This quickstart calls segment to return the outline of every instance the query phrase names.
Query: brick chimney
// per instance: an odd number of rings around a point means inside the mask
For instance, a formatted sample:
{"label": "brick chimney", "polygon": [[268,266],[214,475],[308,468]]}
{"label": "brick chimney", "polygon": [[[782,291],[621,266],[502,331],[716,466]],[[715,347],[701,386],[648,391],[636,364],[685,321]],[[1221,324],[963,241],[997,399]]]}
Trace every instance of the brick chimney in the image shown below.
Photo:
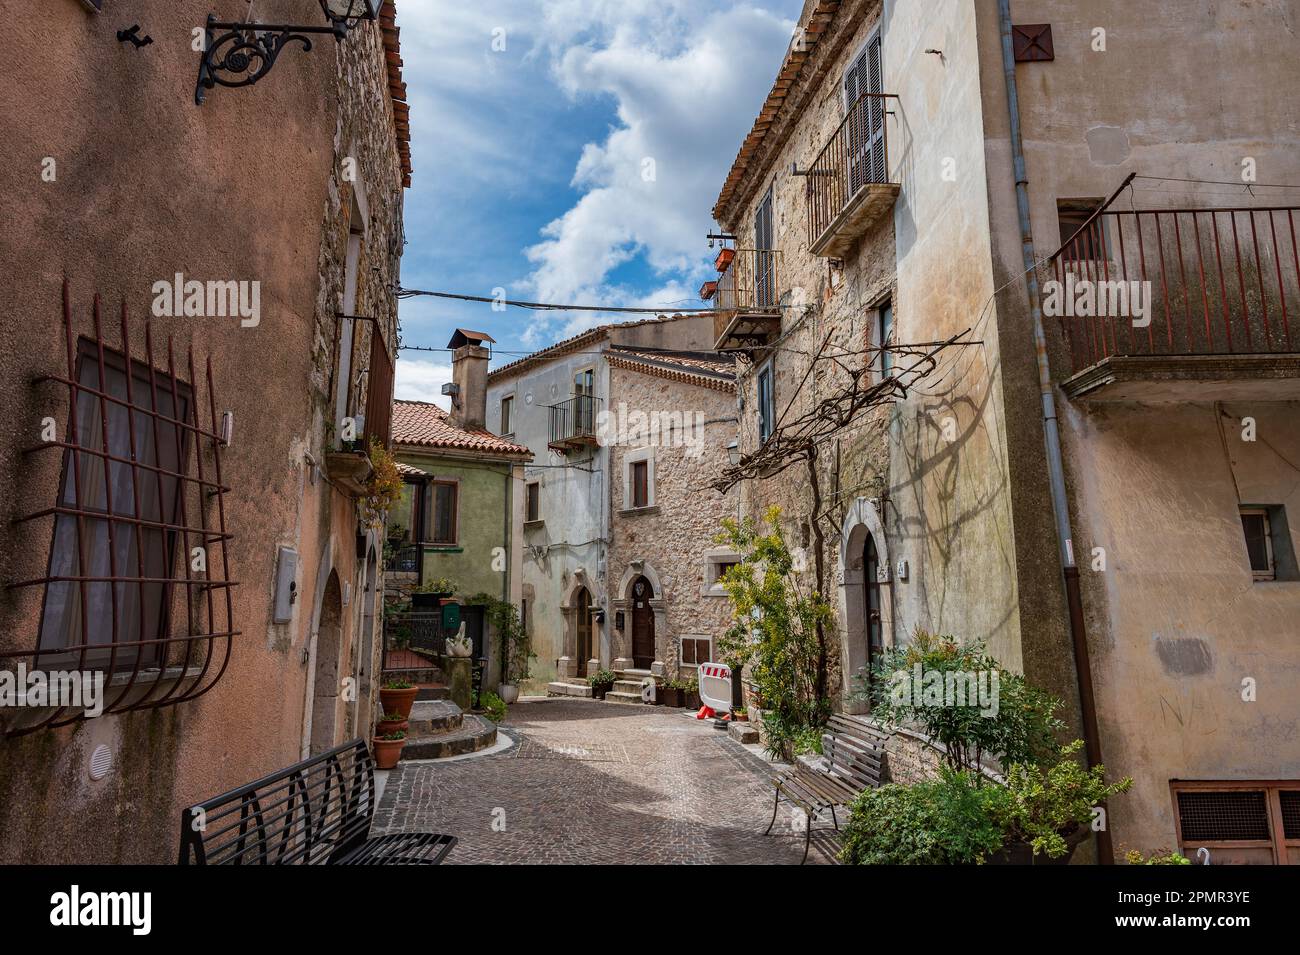
{"label": "brick chimney", "polygon": [[483,343],[495,343],[493,338],[485,333],[457,328],[447,346],[453,350],[452,359],[453,381],[456,393],[451,396],[452,402],[448,420],[453,426],[465,430],[486,430],[486,381],[490,351]]}

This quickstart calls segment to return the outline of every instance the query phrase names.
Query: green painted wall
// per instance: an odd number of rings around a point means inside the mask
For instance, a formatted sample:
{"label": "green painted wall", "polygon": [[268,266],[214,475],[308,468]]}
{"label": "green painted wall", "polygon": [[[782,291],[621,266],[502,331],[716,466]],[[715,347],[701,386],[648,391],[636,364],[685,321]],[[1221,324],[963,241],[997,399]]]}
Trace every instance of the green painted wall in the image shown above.
{"label": "green painted wall", "polygon": [[[459,481],[458,542],[456,546],[434,550],[427,544],[425,549],[424,580],[446,577],[457,583],[457,596],[467,597],[482,591],[503,597],[508,574],[508,521],[511,510],[512,483],[509,479],[511,465],[507,463],[472,462],[399,450],[395,454],[397,460],[424,471],[432,479]],[[404,500],[390,513],[390,526],[395,522],[410,528],[410,501]],[[495,548],[501,548],[495,563],[499,569],[493,570]]]}

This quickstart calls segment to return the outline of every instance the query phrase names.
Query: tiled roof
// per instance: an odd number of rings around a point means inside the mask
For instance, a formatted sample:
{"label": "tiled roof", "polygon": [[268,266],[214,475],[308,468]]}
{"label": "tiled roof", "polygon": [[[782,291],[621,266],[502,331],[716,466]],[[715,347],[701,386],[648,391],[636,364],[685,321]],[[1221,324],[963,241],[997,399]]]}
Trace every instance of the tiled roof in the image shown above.
{"label": "tiled roof", "polygon": [[427,477],[427,472],[399,460],[395,462],[397,470],[401,474],[406,476]]}
{"label": "tiled roof", "polygon": [[426,402],[395,400],[393,404],[392,435],[394,444],[427,448],[439,448],[482,453],[486,456],[517,456],[531,459],[532,453],[528,448],[506,440],[487,431],[470,431],[454,427],[447,421],[447,412],[436,405]]}
{"label": "tiled roof", "polygon": [[402,60],[400,54],[399,29],[396,24],[395,0],[385,0],[379,16],[389,90],[393,106],[395,134],[402,172],[404,187],[410,187],[412,171],[410,140],[410,117],[406,94],[406,85],[402,77]]}
{"label": "tiled roof", "polygon": [[[848,14],[849,27],[856,26],[875,5],[867,0],[805,0],[803,15],[800,19],[800,43],[791,42],[776,78],[750,131],[746,136],[728,173],[712,212],[713,218],[725,227],[731,223],[731,205],[743,197],[754,170],[760,170],[790,132],[790,124],[783,121],[776,147],[769,151],[764,148],[770,130],[778,125],[777,118],[796,89],[803,87],[800,101],[794,104],[798,112],[811,95],[815,95],[822,77],[819,72],[805,68],[814,58],[814,53],[838,14]],[[851,30],[845,30],[837,39],[837,46],[846,41]]]}
{"label": "tiled roof", "polygon": [[492,370],[488,376],[488,381],[492,382],[511,375],[519,373],[551,359],[580,350],[584,346],[598,342],[608,337],[609,331],[615,328],[675,321],[684,317],[681,312],[671,315],[663,315],[638,321],[621,323],[609,323],[595,327]]}
{"label": "tiled roof", "polygon": [[734,390],[736,378],[733,355],[725,353],[661,350],[614,345],[605,356],[610,365],[655,376],[724,391]]}

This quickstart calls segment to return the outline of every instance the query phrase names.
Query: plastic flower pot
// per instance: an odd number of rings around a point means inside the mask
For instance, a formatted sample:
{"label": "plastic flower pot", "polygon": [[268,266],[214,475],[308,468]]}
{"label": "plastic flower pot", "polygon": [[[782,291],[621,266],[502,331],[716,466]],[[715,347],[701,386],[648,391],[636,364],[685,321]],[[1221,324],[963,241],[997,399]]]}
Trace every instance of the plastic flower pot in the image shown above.
{"label": "plastic flower pot", "polygon": [[508,705],[514,704],[518,700],[520,691],[518,685],[505,683],[499,684],[497,692],[502,701]]}

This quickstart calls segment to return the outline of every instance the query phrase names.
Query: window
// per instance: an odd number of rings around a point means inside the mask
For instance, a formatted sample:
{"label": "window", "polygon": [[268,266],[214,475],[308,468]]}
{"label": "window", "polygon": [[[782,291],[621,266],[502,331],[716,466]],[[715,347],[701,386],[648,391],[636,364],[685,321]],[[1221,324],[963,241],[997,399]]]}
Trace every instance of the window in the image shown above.
{"label": "window", "polygon": [[723,549],[705,554],[705,582],[701,593],[706,596],[726,596],[726,592],[721,579],[727,571],[741,563],[741,557],[732,551]]}
{"label": "window", "polygon": [[773,216],[773,195],[770,186],[755,211],[755,273],[754,304],[755,308],[771,308],[777,304],[776,281],[776,261],[774,253]]}
{"label": "window", "polygon": [[[1070,242],[1103,203],[1103,199],[1057,199],[1059,233],[1062,246]],[[1092,260],[1105,258],[1110,251],[1104,216],[1098,216],[1088,228],[1087,232],[1078,236],[1078,241],[1065,251],[1066,260]]]}
{"label": "window", "polygon": [[1299,580],[1300,575],[1291,541],[1285,510],[1282,505],[1255,505],[1240,507],[1240,517],[1245,541],[1248,562],[1253,578],[1258,581],[1287,580]]}
{"label": "window", "polygon": [[425,526],[426,542],[434,544],[453,545],[458,542],[458,484],[453,481],[431,481],[425,487]]}
{"label": "window", "polygon": [[649,462],[644,460],[631,463],[631,507],[638,508],[649,506],[648,476],[649,468]]}
{"label": "window", "polygon": [[[173,401],[170,378],[133,361],[129,383],[124,357],[105,351],[103,381],[94,344],[81,340],[77,364],[76,444],[91,451],[80,453],[74,467],[73,455],[65,450],[48,572],[46,588],[39,642],[42,651],[158,640],[166,635],[179,543],[178,527],[189,522],[179,509],[185,491],[176,475],[185,473],[191,437],[173,422],[190,420],[190,387],[180,382]],[[158,661],[158,645],[120,647],[115,653],[116,668],[134,668],[138,653],[144,666]],[[90,662],[106,664],[111,654],[106,650],[87,655]],[[101,400],[91,391],[101,391],[116,400]],[[195,547],[201,538],[190,532],[186,538]],[[189,514],[190,521],[199,526],[200,514]],[[89,577],[84,583],[66,578]],[[79,513],[84,524],[78,533]]]}
{"label": "window", "polygon": [[681,665],[692,666],[712,661],[712,642],[710,636],[684,635],[681,639]]}
{"label": "window", "polygon": [[863,96],[883,93],[881,33],[876,29],[845,73],[843,81],[844,103],[848,123],[849,181],[848,196],[853,195],[865,183],[882,183],[886,181],[886,158],[884,152],[884,100],[879,96]]}
{"label": "window", "polygon": [[1175,781],[1171,783],[1180,852],[1196,862],[1199,849],[1209,851],[1211,864],[1292,864],[1300,862],[1300,779],[1277,782],[1231,782]]}
{"label": "window", "polygon": [[769,362],[760,370],[757,381],[758,399],[759,433],[760,443],[766,442],[771,435],[775,425],[775,415],[773,377],[773,365]]}
{"label": "window", "polygon": [[513,396],[506,396],[501,399],[500,406],[500,423],[499,434],[504,435],[508,435],[513,433]]}
{"label": "window", "polygon": [[894,361],[892,353],[894,322],[892,308],[892,302],[887,300],[877,307],[874,325],[874,346],[880,349],[876,362],[882,379],[893,375]]}
{"label": "window", "polygon": [[528,522],[540,521],[540,482],[530,482],[526,484],[526,499],[525,520]]}

